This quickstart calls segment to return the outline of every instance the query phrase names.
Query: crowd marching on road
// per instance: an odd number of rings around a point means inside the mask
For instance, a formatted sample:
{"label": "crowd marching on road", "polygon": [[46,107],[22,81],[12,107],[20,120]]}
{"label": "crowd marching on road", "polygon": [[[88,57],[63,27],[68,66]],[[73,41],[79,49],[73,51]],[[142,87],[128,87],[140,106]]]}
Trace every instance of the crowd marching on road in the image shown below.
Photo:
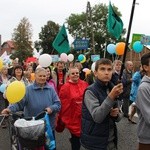
{"label": "crowd marching on road", "polygon": [[[0,109],[1,115],[8,115],[16,112],[21,111],[26,118],[38,116],[36,115],[45,110],[48,115],[50,121],[49,123],[56,146],[48,149],[49,150],[71,150],[69,149],[76,150],[128,150],[150,150],[150,118],[149,120],[150,113],[149,109],[150,103],[149,97],[150,97],[149,87],[150,81],[150,52],[142,56],[139,70],[135,70],[134,65],[132,61],[126,61],[121,80],[119,82],[119,78],[122,62],[116,59],[113,63],[110,59],[102,58],[95,62],[94,70],[89,71],[91,66],[86,66],[86,70],[84,64],[78,61],[68,65],[64,61],[59,61],[55,64],[51,64],[51,66],[43,67],[37,64],[35,69],[35,64],[31,63],[26,64],[23,66],[16,60],[13,61],[13,66],[11,69],[4,65],[0,71]],[[7,96],[7,90],[11,84],[16,81],[23,83],[25,88],[25,95],[17,102],[11,104]],[[4,132],[7,133],[8,125],[6,121],[2,121],[0,129],[0,134]],[[33,150],[47,150],[45,145],[34,147]],[[2,150],[9,150],[7,147]],[[22,149],[21,143],[20,145],[20,150]],[[134,117],[137,111],[136,118]],[[0,150],[2,146],[0,143]]]}

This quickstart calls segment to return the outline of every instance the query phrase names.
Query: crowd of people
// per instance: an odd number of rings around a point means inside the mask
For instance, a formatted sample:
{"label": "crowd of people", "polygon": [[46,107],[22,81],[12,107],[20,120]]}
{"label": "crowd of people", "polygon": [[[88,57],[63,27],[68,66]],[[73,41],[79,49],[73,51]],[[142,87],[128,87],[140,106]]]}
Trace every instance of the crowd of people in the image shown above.
{"label": "crowd of people", "polygon": [[[149,108],[150,103],[149,100],[150,95],[149,88],[149,82],[150,70],[149,66],[150,62],[150,52],[142,56],[139,70],[134,70],[133,63],[132,61],[125,61],[125,68],[120,79],[119,79],[122,64],[121,60],[115,60],[113,63],[110,59],[102,58],[95,62],[95,69],[91,71],[88,75],[83,70],[83,64],[76,62],[67,64],[62,61],[57,62],[55,66],[41,67],[32,63],[27,64],[27,66],[22,66],[14,60],[11,69],[4,65],[0,72],[0,84],[7,84],[7,87],[12,82],[17,80],[23,82],[26,87],[26,92],[24,98],[15,104],[9,104],[5,92],[7,91],[0,92],[0,108],[1,114],[8,114],[12,112],[22,111],[26,117],[31,117],[35,116],[45,109],[48,112],[54,137],[55,137],[55,132],[62,132],[66,127],[69,131],[71,136],[69,140],[70,141],[72,150],[80,150],[81,146],[86,150],[117,150],[117,129],[116,122],[120,121],[122,117],[126,117],[128,119],[129,123],[136,124],[133,117],[136,111],[139,117],[138,128],[138,134],[139,150],[150,150],[150,136],[149,131],[150,121],[149,117],[150,113]],[[129,112],[129,106],[131,106],[131,112]],[[122,107],[120,106],[120,102],[122,102]],[[42,146],[40,150],[44,150]],[[57,147],[57,140],[56,142],[56,149]]]}

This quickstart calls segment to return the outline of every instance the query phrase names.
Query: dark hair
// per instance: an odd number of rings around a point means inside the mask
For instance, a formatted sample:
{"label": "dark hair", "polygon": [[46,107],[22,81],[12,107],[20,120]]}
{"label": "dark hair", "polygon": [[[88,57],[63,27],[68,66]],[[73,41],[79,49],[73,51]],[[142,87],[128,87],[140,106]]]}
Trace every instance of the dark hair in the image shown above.
{"label": "dark hair", "polygon": [[58,61],[57,64],[58,67],[58,64],[65,64],[65,62],[63,61]]}
{"label": "dark hair", "polygon": [[16,77],[15,70],[17,69],[21,69],[22,70],[22,74],[21,77],[24,76],[24,71],[22,66],[18,65],[14,67],[12,74],[12,76]]}
{"label": "dark hair", "polygon": [[97,71],[99,67],[99,65],[103,64],[104,65],[111,65],[112,67],[112,61],[106,58],[101,58],[101,59],[96,61],[95,67],[95,71]]}
{"label": "dark hair", "polygon": [[44,69],[49,69],[50,73],[50,76],[48,80],[51,80],[52,78],[52,74],[51,67],[44,67]]}
{"label": "dark hair", "polygon": [[145,54],[141,57],[141,61],[142,67],[144,65],[149,66],[150,58],[150,52]]}

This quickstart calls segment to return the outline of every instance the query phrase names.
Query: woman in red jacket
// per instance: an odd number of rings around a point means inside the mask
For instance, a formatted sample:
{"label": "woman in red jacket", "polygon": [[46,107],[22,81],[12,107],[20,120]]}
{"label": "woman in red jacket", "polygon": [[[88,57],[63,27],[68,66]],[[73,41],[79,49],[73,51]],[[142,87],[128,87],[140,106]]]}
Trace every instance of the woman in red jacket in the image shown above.
{"label": "woman in red jacket", "polygon": [[71,67],[69,70],[69,79],[61,88],[59,95],[61,101],[62,107],[60,108],[62,108],[59,115],[59,119],[64,123],[66,128],[70,131],[71,135],[71,139],[70,140],[72,148],[72,150],[79,150],[80,148],[80,142],[81,124],[81,109],[82,105],[83,97],[84,92],[88,85],[87,82],[84,81],[79,79],[79,72],[78,68],[74,67]]}

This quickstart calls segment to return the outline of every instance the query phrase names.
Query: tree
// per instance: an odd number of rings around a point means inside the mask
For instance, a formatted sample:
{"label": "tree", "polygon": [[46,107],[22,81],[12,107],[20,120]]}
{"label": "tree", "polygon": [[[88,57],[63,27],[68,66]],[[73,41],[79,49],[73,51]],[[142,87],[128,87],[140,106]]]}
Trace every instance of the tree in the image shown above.
{"label": "tree", "polygon": [[[85,38],[89,39],[90,45],[91,48],[92,44],[92,30],[94,34],[94,45],[96,53],[96,54],[100,54],[102,57],[107,44],[111,43],[115,43],[119,42],[107,32],[106,21],[107,23],[108,6],[105,5],[107,4],[101,4],[103,3],[96,5],[92,8],[91,9],[91,14],[92,24],[90,19],[87,13],[83,12],[80,14],[72,14],[65,20],[67,20],[69,33],[75,38]],[[121,16],[121,13],[119,12],[117,7],[113,6],[114,9],[116,13],[120,16]],[[119,41],[124,41],[123,35],[124,35],[126,31],[124,28],[121,39]],[[92,54],[92,51],[91,52]]]}
{"label": "tree", "polygon": [[11,56],[12,59],[19,58],[20,63],[21,62],[25,60],[29,57],[32,56],[33,49],[32,46],[32,39],[31,41],[32,35],[32,26],[29,21],[28,18],[24,17],[20,22],[18,26],[14,29],[14,33],[12,35],[12,40],[14,41],[15,51]]}
{"label": "tree", "polygon": [[40,41],[36,41],[35,43],[35,47],[37,50],[42,49],[43,51],[43,53],[53,54],[57,54],[57,52],[53,50],[52,44],[56,36],[59,31],[59,25],[52,21],[48,21],[46,25],[43,27],[42,28],[41,32],[39,33],[39,37]]}

